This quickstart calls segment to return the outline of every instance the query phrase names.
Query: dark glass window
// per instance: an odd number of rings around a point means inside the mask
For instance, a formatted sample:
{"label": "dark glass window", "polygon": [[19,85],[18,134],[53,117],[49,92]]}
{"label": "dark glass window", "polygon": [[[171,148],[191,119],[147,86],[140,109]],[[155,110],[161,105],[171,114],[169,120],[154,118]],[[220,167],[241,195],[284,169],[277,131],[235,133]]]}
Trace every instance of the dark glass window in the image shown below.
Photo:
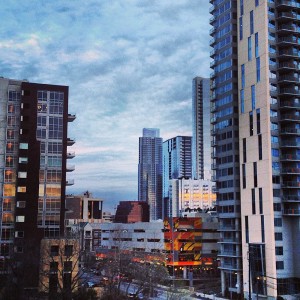
{"label": "dark glass window", "polygon": [[257,163],[255,162],[253,162],[253,167],[254,181],[254,187],[257,187]]}
{"label": "dark glass window", "polygon": [[250,34],[253,34],[254,32],[254,15],[253,11],[250,11]]}
{"label": "dark glass window", "polygon": [[265,216],[261,215],[261,231],[262,241],[264,244],[265,240],[265,228],[264,221],[264,217]]}
{"label": "dark glass window", "polygon": [[245,235],[246,243],[249,243],[249,227],[248,220],[248,216],[245,216]]}
{"label": "dark glass window", "polygon": [[250,136],[253,136],[253,129],[254,131],[253,126],[253,112],[251,112],[253,111],[249,112],[249,124],[250,132]]}
{"label": "dark glass window", "polygon": [[263,214],[263,199],[262,188],[259,188],[259,206],[260,214]]}
{"label": "dark glass window", "polygon": [[259,160],[262,160],[262,136],[260,133],[258,136],[258,148]]}
{"label": "dark glass window", "polygon": [[251,190],[252,200],[252,214],[256,214],[256,210],[255,195],[255,189],[253,189]]}

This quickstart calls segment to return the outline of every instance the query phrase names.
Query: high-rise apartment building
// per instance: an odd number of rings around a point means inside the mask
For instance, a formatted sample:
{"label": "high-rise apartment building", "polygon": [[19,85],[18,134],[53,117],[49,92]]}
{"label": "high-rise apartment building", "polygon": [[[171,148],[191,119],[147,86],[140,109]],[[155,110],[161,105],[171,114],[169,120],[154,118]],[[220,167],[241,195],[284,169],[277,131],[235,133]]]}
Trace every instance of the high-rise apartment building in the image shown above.
{"label": "high-rise apartment building", "polygon": [[240,201],[239,138],[238,91],[238,85],[237,70],[238,66],[237,53],[237,1],[233,0],[209,0],[212,5],[210,11],[212,15],[210,23],[213,27],[210,32],[212,37],[210,44],[213,49],[210,54],[213,59],[211,66],[213,70],[210,76],[211,78],[211,110],[212,114],[211,119],[212,126],[211,130],[212,138],[212,178],[216,183],[218,213],[220,225],[220,251],[219,255],[222,285],[222,293],[232,297],[241,296],[244,288],[242,278],[242,251]]}
{"label": "high-rise apartment building", "polygon": [[210,78],[196,77],[193,79],[192,90],[192,109],[193,143],[192,147],[193,155],[193,179],[200,179],[211,180],[211,150],[210,145],[211,141],[210,128]]}
{"label": "high-rise apartment building", "polygon": [[[211,0],[212,6],[211,30],[213,50],[211,54],[213,58],[212,106],[214,125],[214,148],[218,193],[218,201],[221,224],[221,263],[223,291],[236,292],[234,288],[241,289],[245,296],[251,298],[251,294],[260,295],[273,299],[279,296],[300,294],[300,263],[299,259],[300,249],[300,195],[300,91],[299,71],[300,53],[299,39],[300,23],[300,8],[299,1],[261,1],[225,1]],[[232,203],[238,203],[238,197],[224,199],[225,188],[222,174],[217,172],[225,167],[226,156],[223,152],[228,149],[228,134],[232,135],[230,149],[235,150],[238,145],[240,150],[239,168],[234,167],[230,172],[235,175],[236,169],[240,169],[240,194],[241,228],[238,218],[232,218],[239,215]],[[239,280],[241,267],[243,267],[242,281]],[[228,276],[236,271],[238,277]],[[237,156],[230,158],[236,164]],[[234,128],[239,124],[239,132]],[[242,256],[243,264],[239,264]]]}
{"label": "high-rise apartment building", "polygon": [[150,220],[156,220],[162,218],[162,176],[163,172],[162,157],[162,139],[159,135],[159,129],[153,128],[143,128],[143,136],[139,138],[139,153],[138,176],[138,201],[145,201],[149,204],[150,208]]}
{"label": "high-rise apartment building", "polygon": [[73,152],[67,153],[67,146],[72,145],[75,141],[67,137],[67,128],[68,121],[73,121],[76,116],[68,114],[68,86],[63,86],[33,83],[0,78],[0,170],[0,188],[1,192],[0,199],[0,259],[4,260],[10,255],[16,260],[30,266],[30,272],[24,278],[24,286],[33,288],[39,286],[36,281],[38,277],[39,249],[41,239],[45,237],[52,238],[61,236],[64,232],[65,198],[65,187],[73,182],[66,180],[66,172],[71,171],[75,168],[66,165],[67,158],[75,157]]}

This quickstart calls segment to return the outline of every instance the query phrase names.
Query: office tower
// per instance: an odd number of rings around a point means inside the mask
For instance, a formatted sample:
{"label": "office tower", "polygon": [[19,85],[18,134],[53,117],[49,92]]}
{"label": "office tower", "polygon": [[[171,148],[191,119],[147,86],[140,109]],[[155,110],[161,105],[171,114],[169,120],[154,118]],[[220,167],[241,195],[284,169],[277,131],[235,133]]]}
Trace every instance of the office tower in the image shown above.
{"label": "office tower", "polygon": [[74,169],[74,167],[68,168],[65,159],[74,157],[74,153],[67,154],[67,147],[75,142],[67,137],[67,127],[68,121],[73,121],[76,116],[68,114],[68,86],[63,86],[33,83],[1,78],[0,83],[0,135],[1,139],[0,150],[0,166],[1,170],[0,183],[2,192],[0,198],[1,209],[0,214],[1,235],[0,244],[0,259],[4,260],[10,256],[25,266],[30,266],[28,276],[24,276],[24,287],[34,288],[38,286],[38,280],[39,248],[41,239],[45,237],[59,237],[64,234],[65,194],[65,189],[68,182],[66,178],[66,172]]}
{"label": "office tower", "polygon": [[[234,7],[234,1],[211,1],[214,5],[212,9],[213,17],[211,21],[214,27],[212,30],[214,50],[214,73],[215,94],[221,82],[230,76],[236,79],[236,75],[227,71],[238,71],[240,174],[240,187],[242,234],[243,282],[237,285],[244,287],[244,296],[251,298],[251,294],[267,296],[274,299],[278,296],[300,294],[300,263],[299,259],[300,249],[299,239],[300,235],[299,219],[300,215],[300,171],[299,167],[300,155],[300,129],[299,54],[299,26],[300,10],[299,1],[240,1]],[[224,109],[216,108],[215,116],[218,117],[217,113],[226,114],[231,109],[235,112],[236,106],[234,101],[232,105],[223,105]],[[237,49],[229,55],[226,43],[237,42]],[[238,35],[228,26],[232,23],[238,24]],[[224,84],[223,93],[232,87],[236,90],[236,84],[231,86]]]}
{"label": "office tower", "polygon": [[150,220],[156,220],[162,218],[162,149],[162,138],[159,137],[159,129],[153,128],[143,128],[143,137],[139,137],[139,153],[138,176],[138,201],[145,201],[149,204],[150,208]]}
{"label": "office tower", "polygon": [[193,78],[192,91],[192,99],[193,141],[193,178],[200,179],[211,180],[211,150],[210,145],[211,141],[210,128],[210,79],[206,78],[198,77]]}
{"label": "office tower", "polygon": [[[213,71],[210,76],[211,78],[211,110],[212,114],[211,118],[212,128],[212,179],[216,181],[218,214],[220,225],[220,265],[223,295],[234,298],[241,295],[243,291],[242,270],[241,225],[240,204],[240,187],[239,154],[239,120],[238,111],[237,44],[237,21],[236,17],[237,9],[237,1],[229,0],[222,1],[216,0],[209,0],[212,5],[210,11],[213,15],[209,21],[213,28],[210,31],[212,37],[210,44],[213,49],[210,54],[213,60],[211,64]],[[247,257],[246,253],[242,254]]]}
{"label": "office tower", "polygon": [[173,179],[184,178],[192,178],[192,138],[189,136],[178,136],[167,140],[163,142],[163,196],[167,198],[168,194],[169,180]]}

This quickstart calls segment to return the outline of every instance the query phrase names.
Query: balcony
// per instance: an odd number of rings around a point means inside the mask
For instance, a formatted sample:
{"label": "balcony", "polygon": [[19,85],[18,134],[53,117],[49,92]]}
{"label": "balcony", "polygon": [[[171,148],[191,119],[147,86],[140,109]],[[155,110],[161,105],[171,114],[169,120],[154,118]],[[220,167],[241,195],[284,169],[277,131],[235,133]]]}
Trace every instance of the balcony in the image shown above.
{"label": "balcony", "polygon": [[286,45],[290,44],[292,45],[296,45],[300,44],[300,42],[299,38],[298,38],[294,36],[285,36],[283,37],[279,37],[278,39],[278,43],[279,45],[283,44],[282,45],[286,44]]}
{"label": "balcony", "polygon": [[295,128],[291,128],[287,127],[288,128],[282,128],[280,132],[281,135],[300,135],[300,129]]}
{"label": "balcony", "polygon": [[299,189],[300,187],[300,182],[297,182],[296,180],[294,181],[285,181],[281,184],[282,188],[295,188]]}
{"label": "balcony", "polygon": [[284,19],[288,19],[292,20],[293,18],[293,20],[300,19],[300,15],[297,14],[293,12],[287,11],[282,11],[284,12],[280,12],[278,15],[278,18],[279,20]]}
{"label": "balcony", "polygon": [[291,75],[286,74],[284,75],[279,76],[278,81],[278,83],[300,83],[299,77]]}
{"label": "balcony", "polygon": [[75,144],[75,139],[67,138],[67,146],[71,146]]}
{"label": "balcony", "polygon": [[239,255],[237,251],[221,251],[218,255],[218,257],[239,257],[242,255]]}
{"label": "balcony", "polygon": [[284,9],[287,8],[300,8],[300,5],[298,1],[286,0],[278,0],[276,3],[276,7],[277,9],[284,8]]}
{"label": "balcony", "polygon": [[296,142],[298,141],[295,140],[288,140],[286,141],[282,141],[281,143],[281,147],[293,147],[300,148],[300,144]]}
{"label": "balcony", "polygon": [[292,154],[282,154],[280,160],[283,161],[300,161],[300,155]]}
{"label": "balcony", "polygon": [[284,167],[286,168],[282,168],[281,171],[282,174],[300,174],[300,168],[294,167]]}
{"label": "balcony", "polygon": [[284,101],[280,101],[280,107],[283,108],[300,108],[300,104],[299,100],[282,100]]}
{"label": "balcony", "polygon": [[283,121],[289,121],[289,122],[293,121],[300,122],[300,116],[295,114],[289,114],[285,113],[287,114],[281,114],[281,116],[280,120]]}
{"label": "balcony", "polygon": [[233,243],[237,244],[241,243],[241,239],[232,237],[233,238],[220,238],[218,242],[219,243]]}
{"label": "balcony", "polygon": [[232,226],[228,225],[219,225],[218,231],[220,232],[229,231],[240,231],[240,230],[239,226],[231,225]]}
{"label": "balcony", "polygon": [[300,202],[300,196],[296,195],[288,194],[290,195],[283,195],[282,199],[283,201],[284,202]]}
{"label": "balcony", "polygon": [[210,56],[212,59],[215,55],[215,51],[216,52],[214,48],[211,52],[210,50]]}
{"label": "balcony", "polygon": [[213,47],[213,46],[216,42],[216,40],[217,39],[213,38],[209,41],[210,46]]}
{"label": "balcony", "polygon": [[74,185],[74,179],[67,179],[66,182],[66,186],[70,186]]}
{"label": "balcony", "polygon": [[278,32],[283,31],[293,32],[297,32],[297,29],[296,25],[292,24],[281,24],[283,25],[279,25],[278,28]]}
{"label": "balcony", "polygon": [[218,268],[222,269],[231,270],[235,270],[237,271],[242,269],[237,267],[239,266],[235,263],[229,264],[231,263],[221,263],[220,267]]}
{"label": "balcony", "polygon": [[290,208],[292,209],[284,209],[283,211],[283,215],[292,216],[300,216],[300,210],[298,209],[294,209]]}
{"label": "balcony", "polygon": [[214,5],[209,8],[209,13],[212,14],[215,9],[215,6]]}
{"label": "balcony", "polygon": [[287,49],[283,49],[279,50],[279,54],[278,52],[279,58],[289,58],[289,57],[297,59],[298,57],[299,59],[299,51],[295,49],[291,48]]}
{"label": "balcony", "polygon": [[75,152],[67,152],[67,159],[71,159],[75,157]]}
{"label": "balcony", "polygon": [[213,15],[209,20],[210,25],[212,25],[216,19],[215,15],[214,17]]}
{"label": "balcony", "polygon": [[295,63],[290,61],[286,62],[286,61],[285,62],[281,62],[278,64],[278,68],[279,72],[281,70],[298,70],[298,65]]}
{"label": "balcony", "polygon": [[75,165],[67,165],[66,167],[66,171],[69,172],[71,172],[75,170]]}
{"label": "balcony", "polygon": [[286,94],[287,96],[287,94],[290,95],[296,95],[296,96],[300,95],[300,91],[294,88],[280,88],[280,95]]}
{"label": "balcony", "polygon": [[76,115],[74,114],[68,114],[68,122],[72,122],[76,119]]}

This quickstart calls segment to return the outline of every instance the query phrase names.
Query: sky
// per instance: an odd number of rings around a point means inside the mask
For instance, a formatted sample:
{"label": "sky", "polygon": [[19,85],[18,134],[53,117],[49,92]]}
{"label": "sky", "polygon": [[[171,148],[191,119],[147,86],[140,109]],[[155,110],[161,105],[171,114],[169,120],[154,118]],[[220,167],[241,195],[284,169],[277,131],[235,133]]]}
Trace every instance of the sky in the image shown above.
{"label": "sky", "polygon": [[64,85],[69,86],[69,112],[76,115],[76,120],[69,124],[68,135],[76,140],[75,145],[67,149],[76,153],[76,157],[67,163],[75,166],[75,171],[67,174],[69,179],[75,179],[75,184],[67,189],[67,194],[81,194],[87,190],[104,201],[104,210],[113,211],[120,200],[137,200],[138,162],[138,139],[142,134],[142,129],[147,127],[160,129],[160,135],[165,140],[180,135],[192,135],[192,114],[191,99],[192,79],[197,76],[209,77],[210,72],[209,43],[209,0],[203,0],[22,0],[9,0],[1,2],[0,23],[0,76],[19,80],[26,79],[31,82]]}

